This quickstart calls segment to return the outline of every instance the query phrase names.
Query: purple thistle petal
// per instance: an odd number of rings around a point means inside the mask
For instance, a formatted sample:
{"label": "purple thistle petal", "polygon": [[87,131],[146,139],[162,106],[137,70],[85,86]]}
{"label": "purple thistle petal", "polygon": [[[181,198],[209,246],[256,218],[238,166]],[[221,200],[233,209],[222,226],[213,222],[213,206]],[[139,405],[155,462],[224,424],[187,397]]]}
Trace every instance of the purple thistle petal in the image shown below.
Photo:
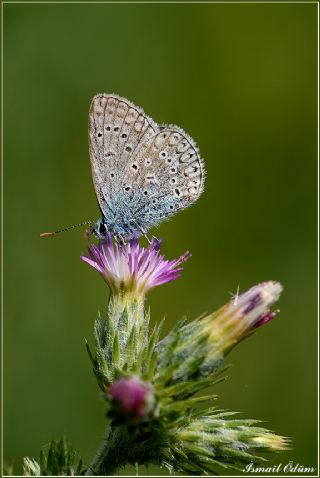
{"label": "purple thistle petal", "polygon": [[131,243],[132,247],[134,247],[138,246],[138,236],[137,232],[135,232],[133,238],[132,237]]}
{"label": "purple thistle petal", "polygon": [[137,233],[127,244],[113,242],[112,235],[108,233],[106,239],[102,241],[97,245],[91,242],[90,236],[87,234],[88,246],[88,257],[82,255],[81,258],[93,267],[98,270],[113,291],[122,290],[127,286],[129,291],[142,296],[151,289],[157,286],[174,280],[180,277],[182,269],[181,265],[192,256],[188,251],[178,258],[170,261],[166,260],[164,256],[160,254],[161,241],[153,238],[151,244],[146,248],[139,246]]}
{"label": "purple thistle petal", "polygon": [[244,311],[242,312],[245,314],[247,314],[253,310],[256,306],[258,304],[261,302],[261,297],[260,293],[258,293],[250,299],[248,304]]}
{"label": "purple thistle petal", "polygon": [[257,320],[253,326],[252,329],[255,329],[265,324],[271,320],[276,316],[279,311],[274,311],[266,314]]}
{"label": "purple thistle petal", "polygon": [[163,239],[160,239],[152,238],[151,245],[152,245],[154,250],[157,251],[159,251],[161,246],[162,240]]}

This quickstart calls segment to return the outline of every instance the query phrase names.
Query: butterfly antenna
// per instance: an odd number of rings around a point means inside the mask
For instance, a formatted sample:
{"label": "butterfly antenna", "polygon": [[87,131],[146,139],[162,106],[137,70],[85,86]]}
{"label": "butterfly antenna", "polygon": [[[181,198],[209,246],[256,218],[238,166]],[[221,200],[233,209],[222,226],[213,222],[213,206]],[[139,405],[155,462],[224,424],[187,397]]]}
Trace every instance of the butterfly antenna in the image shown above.
{"label": "butterfly antenna", "polygon": [[89,224],[93,224],[94,221],[87,221],[74,225],[68,227],[54,232],[45,232],[40,234],[40,237],[50,237],[52,236],[78,227]]}

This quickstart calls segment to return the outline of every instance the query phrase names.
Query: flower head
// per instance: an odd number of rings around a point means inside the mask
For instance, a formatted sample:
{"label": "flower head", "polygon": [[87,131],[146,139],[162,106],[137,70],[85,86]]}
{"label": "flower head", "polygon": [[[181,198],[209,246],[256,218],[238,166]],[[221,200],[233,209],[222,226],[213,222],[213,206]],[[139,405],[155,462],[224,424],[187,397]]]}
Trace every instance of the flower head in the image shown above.
{"label": "flower head", "polygon": [[210,329],[210,334],[215,343],[219,344],[223,351],[227,351],[237,343],[258,328],[273,319],[278,311],[271,311],[271,306],[278,300],[283,289],[280,283],[271,281],[267,281],[253,287],[246,292],[233,298],[230,302],[215,313],[205,319],[208,323],[207,325]]}
{"label": "flower head", "polygon": [[153,390],[150,384],[141,380],[137,377],[130,378],[123,378],[118,380],[111,385],[108,392],[116,404],[120,411],[134,418],[140,418],[146,416],[152,407],[154,400]]}
{"label": "flower head", "polygon": [[191,254],[187,252],[177,259],[169,261],[164,258],[160,253],[160,249],[161,241],[153,239],[148,248],[141,247],[136,236],[126,244],[120,244],[113,242],[112,235],[108,234],[107,238],[96,245],[91,242],[90,237],[88,237],[88,247],[89,257],[82,255],[82,259],[96,269],[107,283],[113,292],[130,292],[138,296],[143,296],[151,289],[157,286],[176,279],[179,277],[182,270],[181,264],[190,258]]}
{"label": "flower head", "polygon": [[248,291],[235,297],[231,301],[214,313],[201,317],[189,323],[182,322],[180,326],[173,329],[169,336],[161,340],[156,346],[157,350],[159,363],[158,370],[162,370],[162,376],[169,382],[181,384],[184,380],[192,380],[196,377],[213,377],[227,354],[234,346],[261,326],[268,322],[276,315],[277,311],[271,311],[271,307],[278,299],[283,287],[277,282],[268,281],[255,286]]}

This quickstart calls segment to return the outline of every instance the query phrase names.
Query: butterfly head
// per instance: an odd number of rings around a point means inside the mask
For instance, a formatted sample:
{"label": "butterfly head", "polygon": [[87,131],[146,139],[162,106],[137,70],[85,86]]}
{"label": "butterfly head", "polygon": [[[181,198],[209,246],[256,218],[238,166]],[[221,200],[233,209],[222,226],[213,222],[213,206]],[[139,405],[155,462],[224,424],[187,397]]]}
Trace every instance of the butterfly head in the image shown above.
{"label": "butterfly head", "polygon": [[126,241],[131,239],[135,236],[139,236],[146,233],[146,231],[136,223],[132,223],[129,218],[116,216],[117,217],[110,220],[107,218],[103,217],[96,222],[91,230],[92,232],[98,239],[103,240],[107,238],[109,234],[117,240]]}
{"label": "butterfly head", "polygon": [[105,239],[107,236],[108,230],[103,218],[96,221],[92,229],[92,233],[98,238],[101,239]]}

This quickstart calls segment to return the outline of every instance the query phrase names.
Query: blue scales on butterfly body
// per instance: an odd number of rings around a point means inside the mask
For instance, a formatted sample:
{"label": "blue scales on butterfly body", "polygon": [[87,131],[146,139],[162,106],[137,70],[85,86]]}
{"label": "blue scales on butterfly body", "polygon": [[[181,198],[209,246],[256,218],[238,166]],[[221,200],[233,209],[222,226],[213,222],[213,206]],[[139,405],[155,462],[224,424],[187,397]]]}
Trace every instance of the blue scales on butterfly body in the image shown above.
{"label": "blue scales on butterfly body", "polygon": [[89,149],[95,190],[103,218],[97,222],[93,230],[98,237],[104,238],[108,232],[121,239],[130,239],[134,234],[145,235],[149,229],[195,202],[203,191],[205,174],[204,165],[194,142],[183,130],[174,125],[164,126],[158,125],[139,108],[124,98],[111,94],[97,94],[92,101],[89,114]]}

